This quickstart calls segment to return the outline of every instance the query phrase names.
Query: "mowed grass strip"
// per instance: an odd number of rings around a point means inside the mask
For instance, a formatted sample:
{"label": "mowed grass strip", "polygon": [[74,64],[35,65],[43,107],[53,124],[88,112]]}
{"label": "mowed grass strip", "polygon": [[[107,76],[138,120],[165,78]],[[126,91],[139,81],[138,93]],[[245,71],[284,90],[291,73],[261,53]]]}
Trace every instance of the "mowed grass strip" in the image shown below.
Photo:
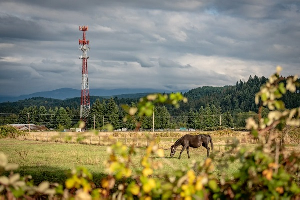
{"label": "mowed grass strip", "polygon": [[[106,174],[104,161],[108,159],[107,146],[89,145],[84,144],[66,143],[47,142],[10,139],[0,139],[0,151],[4,152],[8,157],[10,163],[17,163],[20,167],[18,171],[21,175],[32,175],[35,185],[45,180],[63,184],[67,177],[67,171],[73,169],[77,166],[85,166],[93,175],[95,184],[99,185],[101,180]],[[178,158],[181,147],[178,147],[176,154],[173,158],[169,157],[170,149],[164,149],[165,154],[165,158],[152,157],[157,161],[162,161],[163,169],[155,170],[155,174],[159,174],[166,173],[172,175],[176,170],[185,168],[190,166],[196,161],[204,162],[206,158],[206,149],[202,147],[197,149],[190,148],[191,159],[188,159],[186,151],[183,152],[180,161]],[[145,148],[137,148],[137,154],[132,159],[133,171],[142,169],[140,162],[141,159],[145,153]],[[224,173],[230,175],[237,171],[240,165],[239,163],[235,163],[224,169],[215,169],[214,173],[217,175]],[[224,150],[226,145],[215,145],[215,150]]]}

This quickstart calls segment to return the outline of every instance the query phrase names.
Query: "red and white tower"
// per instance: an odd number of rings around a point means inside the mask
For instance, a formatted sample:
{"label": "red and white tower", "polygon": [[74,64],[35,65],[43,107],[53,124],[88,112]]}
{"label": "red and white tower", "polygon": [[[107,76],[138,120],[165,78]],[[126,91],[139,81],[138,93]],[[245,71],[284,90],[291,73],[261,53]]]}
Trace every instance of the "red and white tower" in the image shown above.
{"label": "red and white tower", "polygon": [[89,57],[87,56],[87,52],[89,49],[88,44],[89,46],[89,40],[86,40],[86,35],[85,31],[88,31],[88,26],[79,26],[79,30],[82,31],[83,31],[83,36],[82,40],[80,39],[79,38],[79,42],[80,47],[78,48],[82,50],[82,55],[78,58],[82,59],[82,74],[81,93],[81,98],[80,115],[80,119],[86,123],[87,123],[87,119],[89,114],[90,108],[90,99],[89,92],[88,75],[87,60]]}

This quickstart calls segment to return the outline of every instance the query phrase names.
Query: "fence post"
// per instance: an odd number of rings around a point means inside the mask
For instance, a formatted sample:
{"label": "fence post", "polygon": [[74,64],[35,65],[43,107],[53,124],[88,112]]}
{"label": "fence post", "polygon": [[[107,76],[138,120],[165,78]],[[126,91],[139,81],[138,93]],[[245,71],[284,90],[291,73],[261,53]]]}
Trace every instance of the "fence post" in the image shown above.
{"label": "fence post", "polygon": [[93,120],[94,118],[94,132],[95,130],[95,113],[94,116]]}
{"label": "fence post", "polygon": [[28,114],[28,128],[30,134],[30,113],[26,113]]}
{"label": "fence post", "polygon": [[146,135],[146,147],[148,147],[148,137]]}
{"label": "fence post", "polygon": [[154,133],[155,120],[154,115],[154,106],[153,109],[153,117],[152,115],[153,125],[152,123],[153,128],[152,132]]}

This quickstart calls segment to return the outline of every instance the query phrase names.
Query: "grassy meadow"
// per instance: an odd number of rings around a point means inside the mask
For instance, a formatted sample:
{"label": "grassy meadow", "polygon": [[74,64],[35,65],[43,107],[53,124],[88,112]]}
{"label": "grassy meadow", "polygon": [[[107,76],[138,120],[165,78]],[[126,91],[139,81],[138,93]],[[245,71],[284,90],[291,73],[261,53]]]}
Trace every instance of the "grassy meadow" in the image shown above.
{"label": "grassy meadow", "polygon": [[[108,145],[100,146],[96,144],[80,143],[60,142],[52,140],[46,141],[35,138],[34,140],[7,139],[0,139],[0,150],[6,154],[10,163],[15,163],[19,164],[18,172],[22,175],[32,175],[35,185],[45,180],[52,182],[63,183],[66,179],[68,170],[73,169],[77,166],[85,166],[93,175],[95,184],[98,185],[102,177],[106,176],[105,166],[104,162],[108,159],[107,149]],[[168,147],[174,142],[174,139],[167,138],[160,141],[160,148],[164,148],[165,158],[153,158],[156,159],[160,159],[164,167],[155,173],[166,173],[173,174],[177,169],[181,169],[191,165],[195,161],[205,162],[206,156],[206,149],[202,147],[197,149],[190,148],[191,159],[188,159],[186,151],[183,152],[180,161],[178,158],[181,147],[178,148],[174,158],[170,158],[169,155],[170,151]],[[145,147],[141,146],[137,148],[138,152],[132,159],[133,166],[132,164],[133,171],[141,169],[140,161],[144,154]],[[231,163],[226,169],[219,169],[215,168],[214,173],[217,177],[220,173],[224,173],[230,176],[236,171],[237,171],[240,165],[239,163]],[[214,144],[214,152],[220,152],[225,151],[227,136],[223,138],[218,138],[217,136],[213,136]],[[242,144],[243,146],[250,150],[255,148],[255,144],[246,143]],[[115,138],[112,142],[116,142]]]}

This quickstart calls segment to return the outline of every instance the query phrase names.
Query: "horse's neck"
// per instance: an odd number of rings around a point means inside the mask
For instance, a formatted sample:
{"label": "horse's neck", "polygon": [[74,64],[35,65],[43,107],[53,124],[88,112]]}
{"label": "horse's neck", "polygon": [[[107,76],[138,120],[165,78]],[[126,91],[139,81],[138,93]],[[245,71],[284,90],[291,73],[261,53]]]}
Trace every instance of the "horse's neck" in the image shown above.
{"label": "horse's neck", "polygon": [[174,144],[174,148],[176,149],[180,144],[181,146],[181,139],[183,138],[178,139]]}

